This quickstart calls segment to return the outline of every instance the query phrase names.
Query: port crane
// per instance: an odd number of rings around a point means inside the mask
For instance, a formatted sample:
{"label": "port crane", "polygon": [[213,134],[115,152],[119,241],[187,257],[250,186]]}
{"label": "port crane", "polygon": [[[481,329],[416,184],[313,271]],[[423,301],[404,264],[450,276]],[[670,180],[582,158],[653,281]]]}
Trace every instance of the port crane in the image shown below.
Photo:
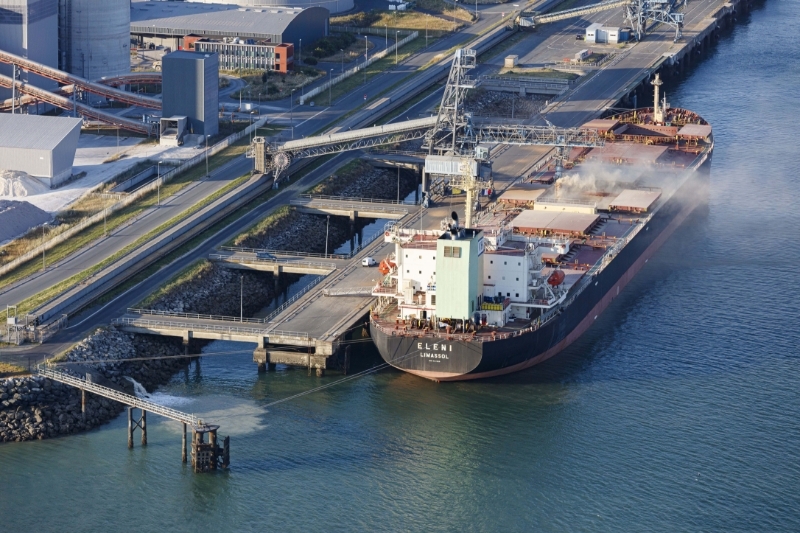
{"label": "port crane", "polygon": [[552,13],[540,14],[534,11],[522,11],[515,21],[516,25],[522,29],[532,29],[539,25],[575,18],[616,8],[622,8],[626,23],[630,25],[637,41],[641,40],[644,36],[649,22],[665,24],[675,28],[675,42],[681,37],[684,18],[684,13],[678,12],[679,1],[673,0],[607,0],[607,1],[585,6]]}
{"label": "port crane", "polygon": [[473,206],[479,190],[492,186],[480,176],[480,162],[488,158],[487,146],[502,145],[550,146],[556,148],[559,163],[567,149],[573,147],[595,147],[603,145],[603,140],[596,130],[522,124],[473,124],[471,114],[465,110],[466,93],[478,83],[468,72],[476,66],[476,50],[459,48],[455,53],[440,106],[436,116],[288,141],[268,143],[264,137],[254,137],[246,156],[255,159],[255,171],[263,173],[272,171],[276,179],[297,159],[361,149],[398,142],[421,139],[429,155],[426,159],[426,173],[430,156],[444,157],[453,163],[445,173],[435,171],[428,173],[435,178],[447,179],[452,186],[466,190],[466,225],[471,225]]}

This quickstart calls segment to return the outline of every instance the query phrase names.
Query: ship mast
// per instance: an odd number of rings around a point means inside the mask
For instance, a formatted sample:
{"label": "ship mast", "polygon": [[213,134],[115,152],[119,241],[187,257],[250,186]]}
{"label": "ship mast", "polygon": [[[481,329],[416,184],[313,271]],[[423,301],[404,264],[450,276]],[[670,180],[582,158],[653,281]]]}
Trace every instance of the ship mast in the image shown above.
{"label": "ship mast", "polygon": [[660,102],[659,97],[660,87],[663,83],[660,79],[659,73],[656,73],[655,78],[651,83],[654,87],[654,106],[653,117],[654,123],[659,124],[664,124],[664,109],[660,106]]}

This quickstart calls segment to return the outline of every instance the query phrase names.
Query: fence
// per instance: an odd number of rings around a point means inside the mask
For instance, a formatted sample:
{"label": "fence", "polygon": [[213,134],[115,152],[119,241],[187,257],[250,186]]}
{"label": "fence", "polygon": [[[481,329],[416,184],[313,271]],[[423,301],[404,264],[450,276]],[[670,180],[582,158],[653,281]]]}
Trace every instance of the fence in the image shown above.
{"label": "fence", "polygon": [[191,313],[174,312],[149,309],[128,308],[126,312],[132,314],[147,315],[162,316],[208,320],[237,322],[256,323],[264,323],[264,320],[259,318],[236,317],[219,315],[210,315]]}
{"label": "fence", "polygon": [[304,105],[306,101],[321,93],[330,87],[354,75],[379,60],[385,57],[396,49],[403,46],[414,39],[418,37],[418,32],[414,31],[404,38],[385,49],[372,55],[367,61],[361,63],[323,84],[311,90],[301,97],[299,101],[300,105]]}
{"label": "fence", "polygon": [[[86,218],[71,228],[24,254],[18,258],[0,267],[0,275],[4,275],[26,262],[39,256],[42,252],[50,249],[76,235],[85,229],[97,223],[102,223],[105,217],[118,210],[129,205],[158,188],[162,184],[170,181],[181,173],[205,161],[206,153],[201,153],[169,171],[164,173],[160,178],[134,191],[119,201],[92,216]],[[268,118],[264,117],[241,131],[231,135],[209,148],[208,157],[215,155],[243,137],[265,124]]]}

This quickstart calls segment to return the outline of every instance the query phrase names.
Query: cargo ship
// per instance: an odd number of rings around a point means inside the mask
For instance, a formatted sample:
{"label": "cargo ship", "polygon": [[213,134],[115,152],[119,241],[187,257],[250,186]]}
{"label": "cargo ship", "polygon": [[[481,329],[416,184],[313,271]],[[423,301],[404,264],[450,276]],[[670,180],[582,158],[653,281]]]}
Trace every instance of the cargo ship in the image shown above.
{"label": "cargo ship", "polygon": [[386,232],[385,240],[394,244],[394,251],[380,263],[382,276],[371,292],[378,299],[370,314],[370,334],[383,359],[397,369],[436,381],[455,381],[494,377],[526,369],[553,357],[586,331],[702,200],[713,148],[712,127],[696,113],[660,102],[657,89],[654,105],[591,121],[581,127],[596,130],[604,139],[603,147],[570,150],[563,173],[551,168],[520,180],[497,197],[470,227],[462,227],[455,212],[442,221],[440,229],[427,231],[396,227]]}

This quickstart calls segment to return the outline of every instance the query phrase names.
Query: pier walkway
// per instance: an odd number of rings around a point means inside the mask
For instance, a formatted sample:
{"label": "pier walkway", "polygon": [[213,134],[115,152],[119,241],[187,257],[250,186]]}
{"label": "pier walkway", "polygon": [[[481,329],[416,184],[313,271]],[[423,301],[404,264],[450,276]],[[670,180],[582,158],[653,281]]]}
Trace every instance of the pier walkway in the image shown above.
{"label": "pier walkway", "polygon": [[194,415],[181,412],[137,397],[93,382],[85,378],[80,378],[42,366],[37,367],[37,373],[42,376],[61,383],[122,403],[130,407],[137,408],[149,412],[195,427],[197,426],[197,420]]}
{"label": "pier walkway", "polygon": [[316,195],[302,195],[291,200],[290,204],[299,211],[311,214],[322,215],[348,216],[353,222],[358,217],[390,219],[398,220],[406,216],[414,204],[410,203],[363,198],[356,198]]}

